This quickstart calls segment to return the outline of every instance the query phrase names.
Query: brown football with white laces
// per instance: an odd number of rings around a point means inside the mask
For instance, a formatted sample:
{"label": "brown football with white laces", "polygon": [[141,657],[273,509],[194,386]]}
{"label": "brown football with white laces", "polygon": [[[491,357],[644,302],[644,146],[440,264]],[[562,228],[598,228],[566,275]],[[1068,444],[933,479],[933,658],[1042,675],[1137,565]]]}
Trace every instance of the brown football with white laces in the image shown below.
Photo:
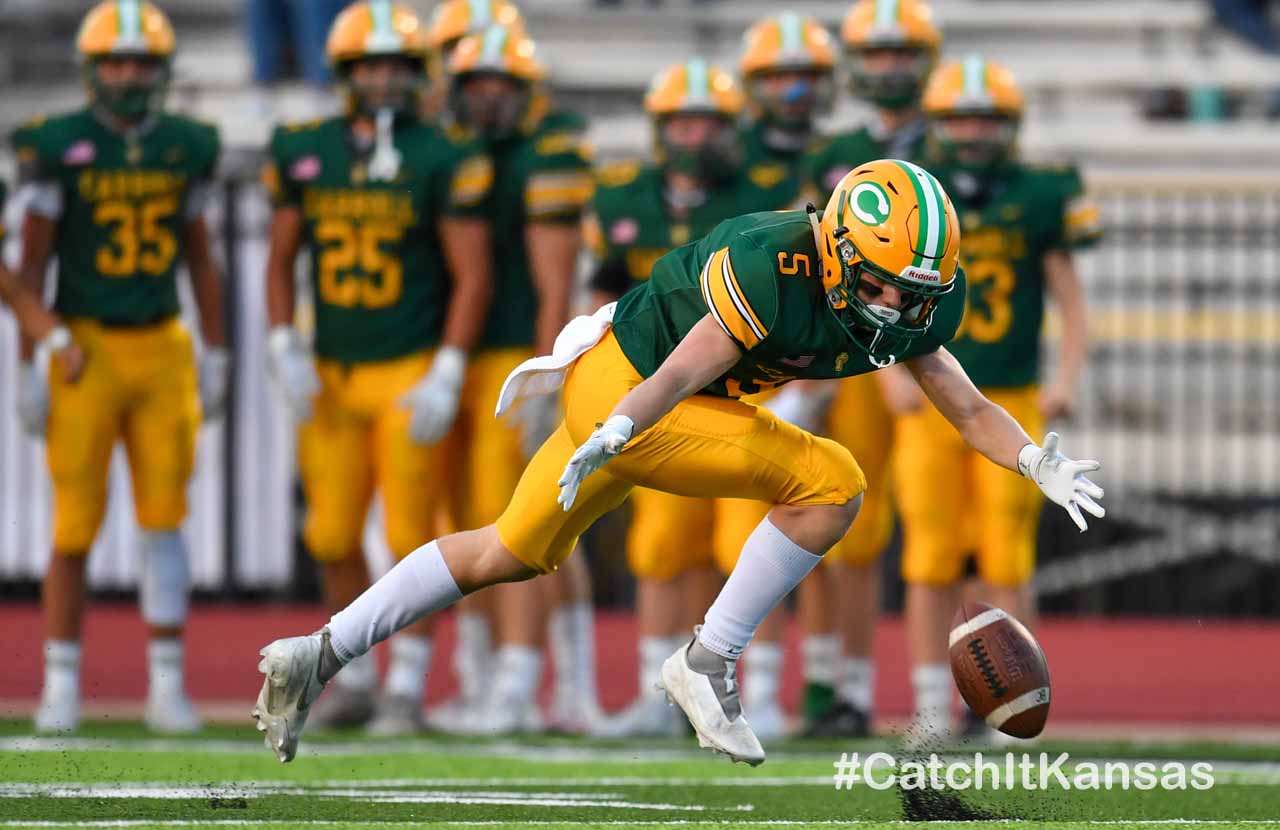
{"label": "brown football with white laces", "polygon": [[992,728],[1017,738],[1031,738],[1040,734],[1047,720],[1050,704],[1050,683],[1048,667],[1041,647],[1025,626],[1003,610],[981,602],[970,602],[962,605],[953,619],[949,651],[952,674],[965,703]]}

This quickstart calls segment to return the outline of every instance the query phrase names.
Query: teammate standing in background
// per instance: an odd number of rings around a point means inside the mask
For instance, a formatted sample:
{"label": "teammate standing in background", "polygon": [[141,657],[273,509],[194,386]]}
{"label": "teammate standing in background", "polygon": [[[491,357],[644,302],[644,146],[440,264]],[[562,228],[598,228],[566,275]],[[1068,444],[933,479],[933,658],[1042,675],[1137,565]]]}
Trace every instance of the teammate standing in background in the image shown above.
{"label": "teammate standing in background", "polygon": [[[478,342],[491,292],[490,235],[484,210],[493,180],[492,164],[480,149],[419,120],[418,105],[428,82],[426,36],[418,19],[404,5],[374,0],[350,5],[333,24],[326,49],[346,92],[346,114],[332,119],[276,129],[264,178],[273,202],[267,270],[270,367],[291,412],[299,423],[299,464],[308,506],[303,541],[322,569],[326,606],[340,609],[369,585],[360,541],[374,489],[382,496],[388,546],[397,558],[407,555],[423,534],[437,532],[435,507],[447,487],[446,454],[436,446],[454,422],[463,390],[468,352]],[[390,667],[372,728],[381,733],[403,733],[421,726],[421,705],[431,651],[430,622],[406,631],[392,641]],[[318,705],[314,716],[321,725],[355,725],[375,717],[376,664],[368,657]],[[294,263],[304,244],[310,249],[315,313],[314,353],[294,328]]]}
{"label": "teammate standing in background", "polygon": [[[12,137],[27,210],[22,229],[21,281],[38,298],[51,257],[59,260],[55,309],[88,359],[83,374],[73,381],[59,357],[45,375],[32,360],[32,342],[24,338],[19,383],[20,415],[29,434],[45,437],[54,499],[53,554],[42,590],[46,625],[44,690],[34,723],[39,731],[71,731],[79,722],[80,631],[84,604],[86,559],[106,510],[109,466],[114,445],[123,440],[128,457],[136,517],[141,529],[140,606],[149,631],[149,688],[144,721],[159,732],[194,732],[201,723],[184,690],[182,633],[188,610],[189,566],[180,528],[186,514],[186,486],[194,465],[199,421],[221,416],[227,395],[229,360],[224,348],[221,289],[203,216],[220,150],[216,128],[163,111],[176,39],[167,17],[154,5],[136,0],[109,0],[96,5],[82,21],[76,44],[89,97],[89,106],[69,114],[33,120]],[[187,265],[200,315],[204,351],[198,366],[191,337],[180,321],[176,271],[180,260]]]}
{"label": "teammate standing in background", "polygon": [[[929,127],[926,161],[954,199],[963,232],[960,256],[969,282],[968,308],[957,336],[948,348],[985,396],[1000,405],[1033,434],[1070,410],[1088,349],[1085,296],[1069,251],[1099,238],[1098,208],[1084,196],[1080,177],[1073,167],[1043,168],[1021,163],[1016,159],[1016,141],[1024,99],[1010,72],[996,63],[974,56],[936,70],[923,97]],[[953,686],[947,656],[949,625],[957,604],[965,560],[972,553],[989,601],[1031,625],[1036,613],[1032,588],[1037,523],[1042,501],[1034,485],[1003,470],[972,451],[936,408],[917,392],[910,412],[898,418],[893,467],[904,534],[903,575],[907,583],[906,621],[916,696],[916,723],[909,737],[922,741],[948,733]],[[1048,385],[1040,386],[1039,349],[1046,296],[1058,307],[1062,326],[1056,366]]]}
{"label": "teammate standing in background", "polygon": [[[475,135],[492,158],[495,174],[488,214],[493,227],[494,297],[475,358],[468,370],[461,415],[449,439],[451,499],[459,527],[481,526],[495,520],[508,503],[524,465],[560,421],[559,401],[553,396],[528,401],[511,420],[497,420],[494,414],[502,384],[513,369],[535,353],[548,353],[567,320],[581,238],[581,218],[593,191],[589,151],[582,138],[586,123],[579,115],[556,107],[545,84],[546,74],[533,42],[518,29],[495,24],[459,40],[449,59],[450,113],[457,125]],[[557,679],[553,721],[557,727],[581,732],[593,722],[597,705],[594,677],[594,631],[589,578],[582,558],[541,584],[528,583],[500,586],[491,592],[497,647],[492,675],[463,679],[486,689],[481,703],[465,718],[448,726],[472,733],[504,733],[542,728],[535,701],[549,626]]]}
{"label": "teammate standing in background", "polygon": [[[800,587],[800,609],[805,628],[804,661],[806,682],[803,708],[810,737],[860,737],[869,734],[874,699],[873,637],[880,606],[880,556],[891,539],[893,518],[888,477],[893,436],[892,411],[900,389],[910,383],[901,369],[849,378],[818,388],[787,390],[779,406],[802,414],[799,421],[824,421],[826,434],[850,450],[858,460],[869,482],[863,505],[850,532],[825,558],[828,564]],[[875,108],[871,120],[862,127],[818,141],[807,161],[810,192],[825,201],[832,186],[852,169],[878,157],[918,160],[925,132],[919,101],[928,74],[935,64],[941,41],[930,7],[918,0],[858,0],[845,15],[841,30],[853,95]]]}
{"label": "teammate standing in background", "polygon": [[[746,167],[744,140],[737,124],[746,103],[740,87],[730,74],[697,58],[666,69],[655,77],[644,102],[655,134],[653,163],[626,162],[607,166],[599,173],[599,186],[587,224],[587,236],[599,264],[592,282],[594,308],[616,299],[632,287],[647,280],[656,261],[667,252],[709,232],[718,223],[747,209],[765,210],[784,207],[798,195],[798,181],[786,164],[762,156]],[[749,505],[683,497],[639,487],[631,494],[632,516],[627,542],[628,562],[637,579],[636,603],[641,677],[655,677],[662,662],[683,639],[717,588],[716,564],[729,571],[741,543],[768,508]],[[684,728],[679,715],[650,684],[642,684],[637,699],[603,728],[601,734],[612,737],[679,734]],[[783,721],[775,703],[776,716],[771,721],[763,705],[757,708],[758,728]],[[730,514],[746,516],[746,524],[734,521]],[[715,552],[728,551],[719,563]]]}

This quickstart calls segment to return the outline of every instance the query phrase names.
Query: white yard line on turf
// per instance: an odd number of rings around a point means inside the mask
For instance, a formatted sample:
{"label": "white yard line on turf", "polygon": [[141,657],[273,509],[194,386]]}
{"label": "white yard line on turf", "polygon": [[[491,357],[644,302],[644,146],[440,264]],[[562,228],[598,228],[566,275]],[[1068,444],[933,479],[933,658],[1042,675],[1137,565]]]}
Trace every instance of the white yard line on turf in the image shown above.
{"label": "white yard line on turf", "polygon": [[[0,821],[0,827],[77,828],[184,827],[314,827],[335,826],[350,827],[358,823],[350,820],[259,820],[239,819],[195,820],[139,820],[42,821]],[[831,820],[733,819],[727,820],[680,820],[658,821],[612,820],[581,822],[593,826],[644,827],[673,826],[722,826],[729,823],[739,826],[891,826],[909,828],[931,825],[957,827],[957,821],[892,821],[849,819]],[[1269,820],[1138,819],[1134,820],[1091,820],[1062,822],[1063,827],[1183,826],[1196,827],[1237,826],[1280,826],[1280,822]],[[485,821],[413,821],[392,820],[369,822],[368,827],[489,827],[571,826],[578,823],[571,820]],[[1035,824],[1027,821],[1000,821],[963,823],[968,826]]]}

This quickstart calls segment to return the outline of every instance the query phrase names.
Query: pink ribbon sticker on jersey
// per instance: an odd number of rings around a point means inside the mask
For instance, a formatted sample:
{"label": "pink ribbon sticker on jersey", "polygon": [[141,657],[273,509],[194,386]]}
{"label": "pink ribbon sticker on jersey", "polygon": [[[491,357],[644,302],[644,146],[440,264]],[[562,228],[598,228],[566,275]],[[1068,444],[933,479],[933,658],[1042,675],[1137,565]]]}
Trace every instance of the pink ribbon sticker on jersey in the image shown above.
{"label": "pink ribbon sticker on jersey", "polygon": [[634,241],[638,236],[639,226],[636,220],[630,218],[626,218],[613,223],[610,229],[610,239],[615,244],[628,244]]}
{"label": "pink ribbon sticker on jersey", "polygon": [[74,143],[64,152],[63,161],[69,165],[83,165],[91,163],[96,157],[96,146],[90,141],[86,139]]}
{"label": "pink ribbon sticker on jersey", "polygon": [[314,179],[320,174],[321,168],[321,162],[317,155],[308,155],[297,160],[290,168],[290,177],[296,181],[308,181]]}

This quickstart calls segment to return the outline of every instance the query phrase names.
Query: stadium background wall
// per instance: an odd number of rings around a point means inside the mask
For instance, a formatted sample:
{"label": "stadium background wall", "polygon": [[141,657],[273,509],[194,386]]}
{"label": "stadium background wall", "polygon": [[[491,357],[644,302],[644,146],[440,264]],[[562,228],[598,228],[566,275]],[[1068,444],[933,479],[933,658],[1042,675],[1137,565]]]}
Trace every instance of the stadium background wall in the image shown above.
{"label": "stadium background wall", "polygon": [[[1280,280],[1280,187],[1274,177],[1209,175],[1202,180],[1110,174],[1089,178],[1102,207],[1107,236],[1099,249],[1080,258],[1092,310],[1090,361],[1076,418],[1063,430],[1072,455],[1104,459],[1109,516],[1084,537],[1076,534],[1064,514],[1047,510],[1041,528],[1041,566],[1037,579],[1042,608],[1049,613],[1126,613],[1208,615],[1280,615]],[[222,241],[236,372],[228,420],[202,429],[186,534],[192,550],[194,587],[203,594],[228,598],[262,594],[304,598],[316,596],[315,572],[297,540],[301,502],[295,478],[292,427],[266,376],[263,271],[268,205],[251,175],[258,160],[237,156],[209,216]],[[48,561],[49,490],[42,445],[23,437],[15,413],[16,338],[10,316],[0,314],[0,595],[31,594]],[[89,580],[98,592],[131,591],[136,582],[136,530],[128,504],[128,482],[119,453],[112,474],[111,509],[91,557]],[[611,517],[587,539],[601,602],[626,602],[630,588],[621,555],[622,521]],[[389,564],[375,509],[366,532],[367,554],[377,569]],[[883,562],[889,608],[900,605],[896,543]],[[15,228],[22,208],[14,199],[8,219]],[[1053,349],[1053,318],[1046,348]]]}

